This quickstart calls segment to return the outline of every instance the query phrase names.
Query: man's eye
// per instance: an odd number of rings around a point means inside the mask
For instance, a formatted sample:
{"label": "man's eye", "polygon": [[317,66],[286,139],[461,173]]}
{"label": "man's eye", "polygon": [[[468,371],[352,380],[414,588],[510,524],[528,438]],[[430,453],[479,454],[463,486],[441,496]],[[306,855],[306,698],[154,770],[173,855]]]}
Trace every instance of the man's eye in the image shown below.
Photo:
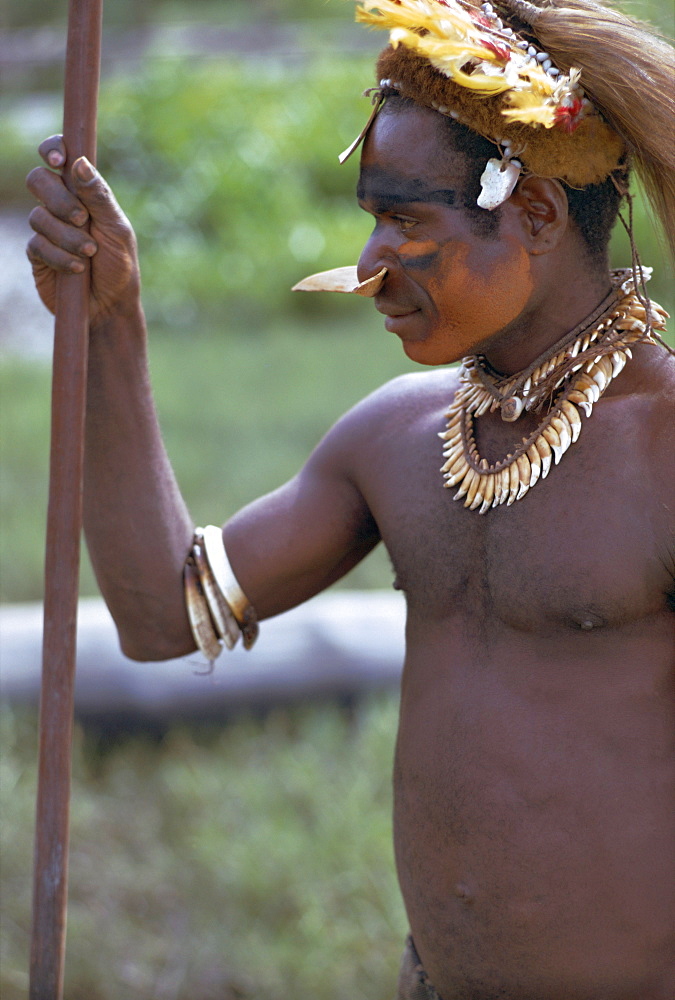
{"label": "man's eye", "polygon": [[412,228],[417,224],[417,220],[407,217],[397,216],[393,216],[394,220],[402,232],[408,231]]}

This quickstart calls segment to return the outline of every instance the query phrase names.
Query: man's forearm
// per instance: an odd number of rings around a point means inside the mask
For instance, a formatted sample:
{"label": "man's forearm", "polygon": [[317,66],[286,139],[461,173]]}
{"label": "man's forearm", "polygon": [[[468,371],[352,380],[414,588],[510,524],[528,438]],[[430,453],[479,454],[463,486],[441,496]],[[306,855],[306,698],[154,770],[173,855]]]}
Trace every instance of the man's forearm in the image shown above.
{"label": "man's forearm", "polygon": [[84,486],[84,527],[90,555],[100,587],[118,628],[124,652],[137,659],[164,659],[183,654],[194,648],[183,600],[182,569],[192,538],[193,525],[179,490],[161,438],[149,380],[145,326],[141,305],[134,304],[128,312],[99,320],[92,328],[90,343]]}

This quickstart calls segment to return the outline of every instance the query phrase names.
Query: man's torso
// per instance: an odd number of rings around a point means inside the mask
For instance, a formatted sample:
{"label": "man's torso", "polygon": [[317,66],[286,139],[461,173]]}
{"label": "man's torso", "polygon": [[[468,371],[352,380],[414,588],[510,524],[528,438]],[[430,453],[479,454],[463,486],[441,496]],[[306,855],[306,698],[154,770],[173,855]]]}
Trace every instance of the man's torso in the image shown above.
{"label": "man's torso", "polygon": [[[415,376],[390,391],[357,464],[356,480],[378,525],[408,603],[407,650],[395,771],[395,837],[399,875],[415,941],[432,982],[445,1000],[559,1000],[666,1000],[675,985],[675,800],[673,661],[672,565],[668,553],[668,461],[651,396],[617,394],[600,401],[574,447],[524,499],[481,516],[453,500],[440,475],[443,412],[452,397],[452,372]],[[504,456],[526,431],[478,422],[478,448],[491,461]]]}

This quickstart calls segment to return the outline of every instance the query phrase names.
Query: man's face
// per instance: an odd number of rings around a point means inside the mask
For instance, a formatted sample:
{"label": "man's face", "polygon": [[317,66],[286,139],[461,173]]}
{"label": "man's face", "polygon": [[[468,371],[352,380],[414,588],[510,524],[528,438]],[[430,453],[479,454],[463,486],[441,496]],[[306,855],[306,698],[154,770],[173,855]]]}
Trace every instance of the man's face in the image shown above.
{"label": "man's face", "polygon": [[472,352],[487,350],[494,337],[512,324],[525,310],[533,290],[530,262],[514,213],[503,212],[498,231],[488,236],[477,234],[475,214],[463,207],[466,164],[464,155],[453,151],[438,113],[415,106],[380,114],[367,135],[362,154],[358,194],[359,205],[375,217],[375,228],[359,259],[359,277],[361,281],[387,266],[389,275],[374,301],[377,309],[386,316],[385,328],[401,337],[405,353],[414,361],[430,365],[451,363]]}

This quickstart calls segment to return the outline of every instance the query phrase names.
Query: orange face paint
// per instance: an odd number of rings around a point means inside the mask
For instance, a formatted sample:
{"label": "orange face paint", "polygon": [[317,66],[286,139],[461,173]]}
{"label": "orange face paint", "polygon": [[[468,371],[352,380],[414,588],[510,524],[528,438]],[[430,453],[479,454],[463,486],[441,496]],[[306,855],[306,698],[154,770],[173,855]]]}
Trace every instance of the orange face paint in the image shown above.
{"label": "orange face paint", "polygon": [[406,242],[402,247],[400,247],[398,252],[401,259],[414,260],[429,255],[438,253],[439,248],[437,243],[432,240],[428,240],[417,243],[410,241]]}
{"label": "orange face paint", "polygon": [[476,350],[477,346],[510,326],[525,310],[534,286],[530,268],[531,260],[525,249],[517,241],[500,238],[494,252],[486,254],[481,246],[451,243],[439,255],[438,265],[426,283],[426,291],[437,309],[437,317],[425,339],[423,363],[432,364],[448,363]]}

